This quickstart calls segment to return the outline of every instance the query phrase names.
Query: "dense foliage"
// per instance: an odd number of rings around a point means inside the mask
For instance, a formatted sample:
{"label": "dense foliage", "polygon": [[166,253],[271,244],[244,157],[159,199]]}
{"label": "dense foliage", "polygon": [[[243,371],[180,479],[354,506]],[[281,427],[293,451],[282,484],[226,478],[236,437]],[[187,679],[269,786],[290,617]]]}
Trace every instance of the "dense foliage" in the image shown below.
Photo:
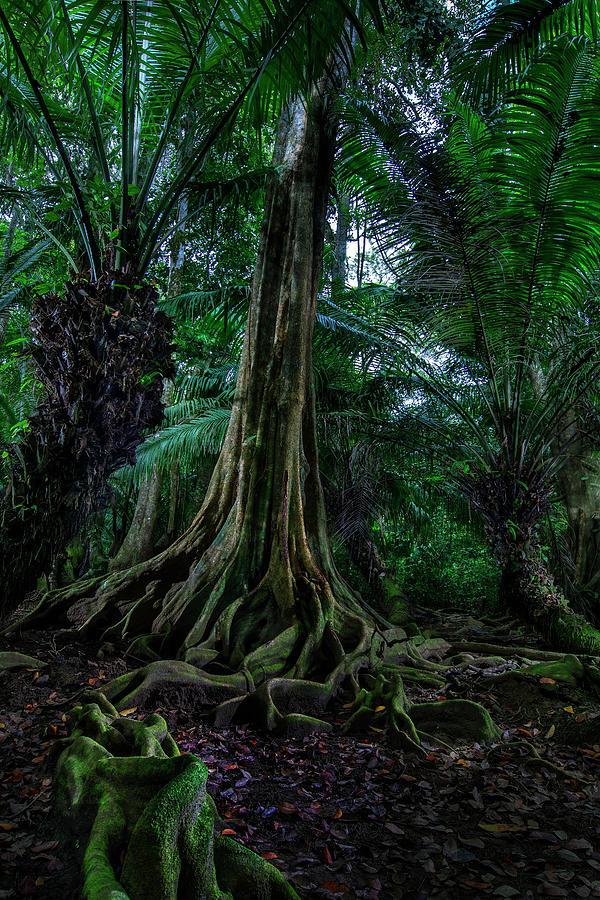
{"label": "dense foliage", "polygon": [[[322,473],[331,527],[372,598],[390,611],[380,584],[393,575],[399,595],[479,606],[495,594],[496,573],[511,558],[512,544],[539,546],[551,506],[570,502],[568,476],[578,462],[591,506],[587,545],[593,544],[597,439],[597,275],[600,241],[596,149],[600,136],[596,3],[519,1],[483,13],[476,4],[390,3],[384,32],[350,36],[341,51],[364,42],[354,80],[339,100],[340,129],[314,357]],[[83,490],[68,506],[72,529],[58,528],[38,572],[64,579],[59,563],[69,539],[79,533],[78,570],[108,564],[131,523],[138,486],[155,471],[161,479],[154,545],[165,546],[192,518],[227,428],[241,346],[275,113],[292,91],[302,90],[322,63],[321,14],[309,12],[310,28],[294,4],[219,4],[212,10],[183,6],[175,18],[169,5],[96,4],[90,17],[84,4],[33,4],[26,24],[8,4],[2,13],[3,237],[1,288],[3,478],[13,486],[10,521],[28,529],[23,490],[14,486],[61,464],[67,444],[61,416],[72,425],[80,476],[69,462],[52,490],[60,497],[75,483]],[[59,345],[82,342],[94,359],[131,318],[140,323],[118,347],[107,382],[72,371],[81,386],[79,403],[45,359],[61,369]],[[105,338],[85,338],[84,319],[106,264],[122,279],[155,279],[145,313],[123,310],[112,286],[98,302]],[[159,422],[162,378],[170,373],[164,350],[150,345],[131,354],[131,341],[154,332],[153,296],[176,323],[174,383],[162,397],[166,417]],[[594,554],[577,570],[578,541],[566,531],[554,574],[589,603],[597,587]],[[91,273],[79,314],[66,309]],[[53,313],[68,274],[64,260],[78,278]],[[125,386],[130,362],[146,395]],[[26,353],[29,309],[33,314],[34,343]],[[300,50],[313,67],[298,75],[297,55]],[[331,289],[331,277],[345,271],[345,289]],[[107,420],[96,436],[89,423],[97,416]],[[114,401],[109,396],[121,373],[124,380]],[[57,337],[50,323],[71,322]],[[99,443],[108,453],[102,459],[90,449]],[[107,514],[87,516],[111,502]]]}

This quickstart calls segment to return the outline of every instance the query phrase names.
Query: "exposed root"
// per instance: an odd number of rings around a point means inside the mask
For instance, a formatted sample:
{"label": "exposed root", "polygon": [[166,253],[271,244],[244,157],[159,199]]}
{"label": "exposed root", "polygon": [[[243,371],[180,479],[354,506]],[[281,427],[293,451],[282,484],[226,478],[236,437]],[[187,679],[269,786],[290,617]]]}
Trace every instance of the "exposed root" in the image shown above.
{"label": "exposed root", "polygon": [[410,710],[410,715],[418,730],[424,731],[452,742],[454,746],[476,743],[488,744],[499,739],[502,732],[494,723],[489,713],[481,704],[465,699],[453,699],[413,705]]}
{"label": "exposed root", "polygon": [[595,782],[585,778],[579,773],[563,768],[540,756],[535,747],[527,741],[523,740],[504,743],[492,749],[488,752],[488,756],[495,752],[503,751],[512,747],[524,747],[531,755],[521,760],[522,764],[528,766],[536,768],[542,767],[570,780],[572,779],[580,782],[584,784],[592,784]]}
{"label": "exposed root", "polygon": [[[59,759],[57,774],[59,803],[78,829],[86,814],[93,820],[83,859],[83,900],[215,900],[224,896],[246,900],[297,900],[297,894],[284,880],[278,870],[247,849],[218,832],[216,807],[206,791],[207,768],[192,754],[181,756],[161,716],[153,715],[141,722],[124,719],[101,693],[91,693],[85,705],[74,709],[72,716],[75,727],[68,746]],[[123,859],[122,871],[117,875],[120,855]]]}
{"label": "exposed root", "polygon": [[473,642],[460,642],[453,644],[449,651],[450,655],[466,652],[491,655],[498,655],[504,657],[518,657],[526,659],[544,661],[552,661],[563,658],[566,654],[561,652],[547,651],[525,646],[521,647],[517,646],[499,645],[487,643]]}
{"label": "exposed root", "polygon": [[208,673],[182,661],[166,660],[154,662],[119,677],[105,686],[104,691],[107,698],[121,709],[142,705],[158,698],[165,698],[192,701],[194,706],[206,706],[227,700],[243,691],[247,692],[254,687],[251,676],[238,673],[219,675]]}
{"label": "exposed root", "polygon": [[407,711],[410,705],[405,693],[400,673],[387,668],[379,671],[372,690],[363,689],[357,696],[352,713],[345,726],[346,731],[362,731],[370,727],[376,727],[373,723],[389,724],[389,740],[394,745],[421,752],[420,741],[417,731]]}
{"label": "exposed root", "polygon": [[400,673],[395,667],[388,666],[380,669],[371,690],[363,689],[357,696],[352,713],[346,725],[346,731],[363,730],[369,727],[383,727],[387,722],[388,736],[392,744],[419,751],[422,737],[436,741],[447,739],[455,745],[477,742],[483,744],[492,742],[500,737],[501,732],[493,722],[489,713],[481,705],[468,700],[451,700],[432,703],[412,704],[408,701]]}
{"label": "exposed root", "polygon": [[35,670],[45,667],[47,663],[22,653],[11,651],[2,651],[0,654],[0,669],[14,670],[17,669],[26,669]]}

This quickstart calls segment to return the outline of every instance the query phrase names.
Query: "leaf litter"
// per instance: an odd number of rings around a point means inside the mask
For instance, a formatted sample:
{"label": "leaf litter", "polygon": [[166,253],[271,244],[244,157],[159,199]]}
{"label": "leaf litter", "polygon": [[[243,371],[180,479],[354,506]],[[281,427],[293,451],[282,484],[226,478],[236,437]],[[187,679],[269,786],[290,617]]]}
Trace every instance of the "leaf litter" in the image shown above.
{"label": "leaf litter", "polygon": [[[330,733],[283,739],[248,726],[214,729],[180,709],[161,709],[182,752],[196,753],[209,769],[209,789],[223,818],[222,832],[245,844],[284,872],[302,897],[426,900],[439,898],[518,897],[600,897],[600,745],[571,747],[557,744],[551,715],[575,715],[558,702],[543,722],[489,695],[483,683],[470,684],[468,696],[485,701],[504,730],[503,739],[491,749],[473,745],[453,752],[426,744],[426,757],[391,748],[385,731],[346,736],[340,731],[352,697],[342,694],[328,714],[335,727]],[[129,667],[117,653],[109,660],[96,661],[97,647],[67,644],[40,632],[7,646],[47,661],[47,681],[31,672],[0,672],[0,899],[30,897],[42,900],[78,896],[80,880],[75,836],[58,832],[52,803],[53,773],[62,738],[68,733],[68,711],[93,678],[97,687]],[[407,684],[412,700],[446,697]],[[543,761],[552,765],[530,765],[532,746]],[[139,717],[155,709],[130,709],[125,714]]]}

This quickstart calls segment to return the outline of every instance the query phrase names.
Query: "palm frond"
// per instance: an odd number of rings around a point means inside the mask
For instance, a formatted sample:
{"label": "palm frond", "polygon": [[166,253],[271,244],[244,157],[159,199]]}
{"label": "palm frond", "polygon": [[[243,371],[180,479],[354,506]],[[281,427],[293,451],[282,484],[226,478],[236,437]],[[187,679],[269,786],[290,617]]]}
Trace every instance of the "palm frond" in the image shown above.
{"label": "palm frond", "polygon": [[138,448],[135,475],[136,480],[149,476],[154,466],[166,473],[174,459],[178,460],[183,470],[192,468],[200,458],[210,454],[218,454],[225,436],[231,414],[231,408],[216,407],[204,409],[201,414],[184,421],[165,427],[150,437]]}
{"label": "palm frond", "polygon": [[536,56],[564,35],[589,38],[596,45],[600,35],[600,8],[596,0],[517,0],[499,5],[484,14],[482,23],[471,39],[454,70],[454,75],[464,83],[464,95],[474,102],[482,102],[490,108],[496,107],[502,95],[516,85]]}

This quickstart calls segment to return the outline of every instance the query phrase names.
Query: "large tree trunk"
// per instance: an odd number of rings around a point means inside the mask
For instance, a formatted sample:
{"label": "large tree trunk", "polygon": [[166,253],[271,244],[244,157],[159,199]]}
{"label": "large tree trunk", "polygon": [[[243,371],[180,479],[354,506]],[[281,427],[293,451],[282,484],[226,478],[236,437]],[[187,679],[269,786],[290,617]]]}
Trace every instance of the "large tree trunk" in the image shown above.
{"label": "large tree trunk", "polygon": [[[312,93],[310,105],[295,101],[280,122],[254,281],[243,352],[229,429],[201,510],[187,532],[160,555],[125,572],[48,595],[27,623],[65,618],[84,632],[111,637],[151,635],[134,640],[131,651],[179,655],[184,661],[159,659],[106,685],[102,693],[119,707],[184,703],[190,708],[218,704],[213,711],[216,724],[253,719],[284,734],[332,728],[317,716],[344,681],[357,696],[357,715],[350,716],[349,727],[364,728],[384,711],[389,715],[391,739],[416,751],[421,740],[403,689],[400,661],[428,668],[400,628],[377,634],[362,605],[335,570],[327,537],[325,511],[318,465],[311,352],[332,154],[331,124],[327,114],[327,96],[324,83]],[[498,734],[486,711],[467,701],[449,700],[443,712],[453,724],[474,713],[479,741],[490,740]],[[439,720],[439,703],[419,705],[419,728],[426,732],[431,715]],[[359,691],[358,670],[379,668],[385,663],[385,673],[367,678],[371,692]]]}
{"label": "large tree trunk", "polygon": [[315,400],[312,373],[312,336],[321,263],[327,199],[332,161],[333,134],[328,109],[327,83],[314,90],[309,105],[297,99],[280,121],[274,156],[275,172],[268,187],[263,227],[237,386],[229,428],[201,510],[187,532],[161,555],[124,573],[48,598],[41,614],[54,615],[67,606],[67,619],[88,631],[104,632],[111,636],[152,632],[151,644],[163,654],[174,654],[199,664],[211,658],[213,671],[243,669],[251,678],[277,674],[297,678],[344,677],[367,647],[370,633],[359,602],[335,570],[327,537],[323,496],[319,476],[315,424]]}

